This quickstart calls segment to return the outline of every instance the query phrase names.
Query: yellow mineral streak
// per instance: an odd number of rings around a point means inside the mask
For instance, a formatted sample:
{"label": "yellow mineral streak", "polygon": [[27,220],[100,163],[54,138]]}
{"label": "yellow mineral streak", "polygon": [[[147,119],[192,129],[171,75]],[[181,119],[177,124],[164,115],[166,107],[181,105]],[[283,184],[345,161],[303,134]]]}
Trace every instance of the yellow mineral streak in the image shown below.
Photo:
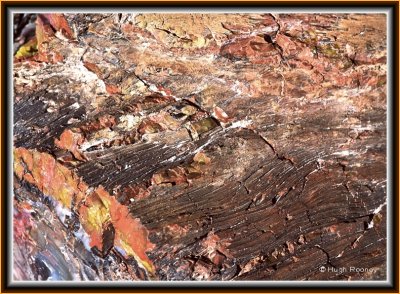
{"label": "yellow mineral streak", "polygon": [[23,148],[14,148],[14,170],[17,177],[37,186],[46,196],[50,196],[62,204],[64,208],[71,209],[72,201],[75,196],[75,202],[78,202],[85,197],[83,192],[87,186],[82,184],[77,176],[65,167],[60,164],[49,154]]}
{"label": "yellow mineral streak", "polygon": [[[151,250],[155,247],[148,239],[148,234],[147,230],[141,223],[139,219],[133,217],[130,213],[127,207],[122,205],[101,186],[97,188],[87,196],[85,195],[89,187],[83,182],[71,171],[58,162],[49,154],[23,148],[14,148],[14,171],[17,177],[26,181],[38,187],[45,195],[50,197],[62,204],[64,208],[78,211],[80,223],[91,238],[90,244],[92,248],[96,246],[101,252],[103,245],[103,229],[105,225],[111,222],[115,230],[115,237],[114,244],[124,250],[128,256],[134,257],[141,266],[146,269],[149,273],[154,274],[154,268],[151,261],[147,256],[146,252]],[[72,203],[74,199],[76,207],[72,207]]]}

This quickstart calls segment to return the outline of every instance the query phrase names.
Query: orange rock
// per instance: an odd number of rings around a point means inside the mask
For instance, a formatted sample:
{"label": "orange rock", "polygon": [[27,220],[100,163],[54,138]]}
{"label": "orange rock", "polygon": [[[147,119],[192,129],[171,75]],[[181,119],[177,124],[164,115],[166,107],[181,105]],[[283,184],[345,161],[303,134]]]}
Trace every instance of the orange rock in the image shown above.
{"label": "orange rock", "polygon": [[51,40],[55,38],[55,33],[53,29],[62,28],[66,33],[67,35],[73,33],[69,30],[65,31],[65,23],[64,25],[62,20],[58,20],[59,16],[52,17],[50,14],[47,18],[45,15],[39,14],[36,23],[36,34],[38,54],[34,56],[36,61],[47,62],[55,63],[63,61],[64,57],[58,52],[52,49],[52,48],[49,44]]}
{"label": "orange rock", "polygon": [[130,213],[128,207],[120,204],[119,202],[100,186],[89,196],[79,210],[80,214],[80,220],[85,230],[90,235],[90,246],[95,247],[101,251],[103,247],[102,239],[105,227],[107,223],[111,222],[115,230],[114,246],[121,250],[124,255],[133,257],[147,270],[152,273],[154,272],[154,266],[146,254],[146,252],[154,249],[154,245],[148,239],[148,233],[146,229],[141,223],[139,219],[133,217]]}
{"label": "orange rock", "polygon": [[69,25],[63,14],[57,13],[52,13],[50,14],[43,14],[43,15],[49,22],[55,30],[59,31],[66,37],[70,39],[74,38],[73,37],[73,32],[69,26]]}
{"label": "orange rock", "polygon": [[111,198],[111,204],[110,209],[111,219],[115,229],[115,238],[114,245],[124,250],[127,256],[133,256],[137,260],[139,264],[143,265],[149,272],[154,273],[154,266],[146,254],[146,252],[155,248],[155,245],[149,241],[147,229],[143,226],[138,218],[133,218],[127,207],[120,204],[118,202],[115,198]]}
{"label": "orange rock", "polygon": [[212,160],[208,157],[207,156],[204,152],[200,152],[196,153],[196,154],[193,159],[194,162],[202,164],[209,164],[211,161]]}
{"label": "orange rock", "polygon": [[217,106],[215,106],[213,110],[213,116],[219,121],[223,123],[225,123],[229,122],[229,117],[225,112],[224,110]]}
{"label": "orange rock", "polygon": [[282,34],[277,34],[276,38],[276,42],[283,50],[284,55],[293,56],[299,53],[300,52],[300,48],[288,37]]}
{"label": "orange rock", "polygon": [[115,126],[116,122],[115,117],[114,117],[110,115],[105,115],[98,118],[99,123],[102,128],[109,128]]}
{"label": "orange rock", "polygon": [[84,62],[84,66],[89,70],[95,73],[97,76],[101,76],[101,74],[102,74],[100,69],[96,64],[89,62]]}
{"label": "orange rock", "polygon": [[90,237],[90,246],[102,251],[103,247],[103,238],[104,228],[111,222],[115,230],[115,236],[114,245],[121,249],[126,256],[132,256],[148,271],[154,273],[154,266],[146,254],[146,252],[153,249],[154,245],[148,239],[148,233],[145,227],[141,224],[139,219],[133,217],[130,213],[128,207],[121,204],[102,187],[98,188],[87,197],[85,195],[89,187],[85,183],[81,182],[73,172],[57,162],[51,155],[23,148],[14,148],[14,170],[16,175],[21,179],[25,180],[39,188],[44,195],[48,196],[61,203],[66,209],[73,210],[76,208],[72,206],[73,201],[78,204],[79,219],[84,229]]}
{"label": "orange rock", "polygon": [[121,91],[120,87],[116,86],[117,85],[112,85],[108,84],[107,86],[106,84],[106,89],[109,94],[120,94],[121,92]]}
{"label": "orange rock", "polygon": [[51,155],[30,150],[23,148],[16,148],[14,151],[14,169],[17,176],[38,187],[42,192],[44,194],[51,197],[62,204],[66,209],[72,209],[71,205],[73,200],[77,203],[84,198],[84,191],[88,188],[87,185],[81,182],[78,177],[65,167],[57,162]]}
{"label": "orange rock", "polygon": [[123,190],[121,194],[123,195],[123,198],[128,199],[133,198],[134,200],[138,200],[147,198],[150,194],[151,186],[149,188],[145,188],[145,187],[138,185],[134,185],[136,186],[128,186],[125,188]]}
{"label": "orange rock", "polygon": [[60,135],[60,139],[55,139],[55,145],[62,149],[68,150],[69,151],[79,160],[80,160],[84,161],[85,159],[84,155],[80,153],[79,149],[78,149],[80,145],[84,142],[85,139],[82,133],[74,132],[69,129],[67,129]]}
{"label": "orange rock", "polygon": [[83,205],[79,207],[79,215],[80,221],[84,229],[90,237],[90,246],[95,247],[102,252],[103,246],[103,225],[111,220],[109,209],[110,203],[106,198],[102,197],[95,191],[86,199]]}

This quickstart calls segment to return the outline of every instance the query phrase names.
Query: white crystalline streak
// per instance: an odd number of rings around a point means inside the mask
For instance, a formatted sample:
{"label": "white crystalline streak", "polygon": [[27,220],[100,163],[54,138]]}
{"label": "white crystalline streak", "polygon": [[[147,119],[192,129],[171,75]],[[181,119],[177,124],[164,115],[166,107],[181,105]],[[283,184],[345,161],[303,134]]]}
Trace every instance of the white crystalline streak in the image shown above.
{"label": "white crystalline streak", "polygon": [[211,143],[212,143],[214,139],[213,138],[212,136],[207,142],[200,146],[191,153],[194,154],[195,154],[201,151],[202,150]]}
{"label": "white crystalline streak", "polygon": [[80,145],[80,149],[81,151],[85,151],[91,147],[96,146],[102,144],[106,142],[108,142],[109,139],[107,138],[100,138],[100,139],[89,141],[85,141],[84,143]]}
{"label": "white crystalline streak", "polygon": [[76,102],[69,107],[71,107],[77,109],[81,106],[78,104],[80,103]]}
{"label": "white crystalline streak", "polygon": [[149,90],[153,91],[154,92],[158,92],[158,89],[156,85],[152,84],[149,85]]}
{"label": "white crystalline streak", "polygon": [[[245,128],[252,124],[252,121],[250,120],[241,120],[231,124],[230,126],[225,129],[226,130],[237,128]],[[195,154],[202,150],[214,141],[215,137],[211,136],[206,143],[205,143],[192,152],[192,154]]]}
{"label": "white crystalline streak", "polygon": [[[385,202],[381,204],[376,208],[372,211],[373,215],[375,215],[381,211],[383,207],[387,204],[387,200],[385,200]],[[368,224],[368,229],[370,229],[374,227],[374,220],[372,219]]]}
{"label": "white crystalline streak", "polygon": [[136,126],[140,121],[140,118],[136,116],[129,114],[128,114],[120,117],[120,123],[116,126],[119,127],[120,127],[126,130],[129,130]]}
{"label": "white crystalline streak", "polygon": [[[62,204],[57,201],[53,199],[52,198],[53,206],[54,204],[56,214],[62,223],[65,224],[65,220],[66,216],[71,217],[72,212],[68,209],[63,206]],[[90,238],[81,225],[80,224],[79,230],[75,232],[74,233],[75,237],[76,237],[80,240],[81,240],[87,250],[89,251],[91,250],[90,243]]]}
{"label": "white crystalline streak", "polygon": [[65,224],[65,220],[66,216],[71,217],[71,211],[63,206],[62,204],[58,203],[55,206],[55,211],[58,217],[63,224]]}
{"label": "white crystalline streak", "polygon": [[77,75],[77,70],[80,74],[77,76],[80,78],[88,84],[92,83],[96,83],[97,85],[101,90],[101,92],[106,92],[106,87],[104,81],[100,79],[97,75],[86,68],[82,62],[79,62],[73,70],[72,75]]}
{"label": "white crystalline streak", "polygon": [[239,96],[243,94],[241,88],[240,90],[240,86],[241,86],[239,81],[238,80],[236,81],[235,82],[232,88],[232,90],[237,94],[235,95]]}
{"label": "white crystalline streak", "polygon": [[332,154],[333,155],[343,156],[347,156],[351,155],[356,154],[355,152],[348,150],[342,150],[344,151],[339,151]]}
{"label": "white crystalline streak", "polygon": [[173,156],[167,160],[170,162],[173,162],[177,157],[176,156]]}
{"label": "white crystalline streak", "polygon": [[18,74],[15,79],[17,83],[27,81],[28,84],[32,84],[32,78],[28,78],[34,76],[36,80],[45,80],[53,77],[60,76],[64,76],[68,77],[72,80],[79,81],[84,85],[89,85],[92,87],[96,88],[97,92],[106,93],[106,87],[104,81],[99,78],[96,74],[87,69],[84,65],[82,61],[78,60],[71,59],[67,59],[62,65],[46,65],[38,69],[34,67],[28,68],[20,68]]}
{"label": "white crystalline streak", "polygon": [[76,237],[80,240],[81,240],[86,249],[86,250],[91,251],[90,241],[90,237],[89,236],[83,228],[84,227],[80,226],[78,231],[74,232],[75,237]]}
{"label": "white crystalline streak", "polygon": [[373,214],[375,214],[379,213],[382,209],[387,203],[387,201],[386,201],[380,205],[376,208],[374,209]]}
{"label": "white crystalline streak", "polygon": [[242,128],[245,128],[252,124],[252,121],[250,120],[242,120],[234,122],[226,129]]}

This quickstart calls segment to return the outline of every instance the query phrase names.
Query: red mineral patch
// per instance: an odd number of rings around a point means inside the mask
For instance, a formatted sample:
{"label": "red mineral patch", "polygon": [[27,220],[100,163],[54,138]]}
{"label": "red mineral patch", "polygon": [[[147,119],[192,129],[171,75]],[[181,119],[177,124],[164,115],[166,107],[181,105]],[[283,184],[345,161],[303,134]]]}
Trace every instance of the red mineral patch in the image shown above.
{"label": "red mineral patch", "polygon": [[109,211],[110,202],[108,198],[102,197],[103,192],[97,193],[100,192],[96,190],[88,197],[86,199],[82,206],[80,206],[78,211],[80,217],[80,221],[84,229],[90,237],[90,246],[95,247],[101,252],[103,248],[103,243],[102,239],[103,233],[103,225],[110,221],[111,217]]}
{"label": "red mineral patch", "polygon": [[231,243],[226,240],[221,240],[219,236],[215,234],[212,231],[208,233],[207,237],[203,240],[201,244],[204,249],[204,251],[206,255],[213,263],[218,264],[222,261],[223,257],[232,257],[232,256],[227,248],[230,244]]}
{"label": "red mineral patch", "polygon": [[54,63],[58,62],[63,61],[64,57],[58,52],[52,49],[50,45],[50,41],[55,38],[55,34],[51,25],[48,19],[42,15],[39,15],[36,22],[36,35],[37,43],[38,55],[35,55],[35,60],[43,62],[49,62]]}
{"label": "red mineral patch", "polygon": [[262,37],[254,36],[235,40],[221,47],[220,54],[225,57],[232,59],[247,59],[256,64],[278,64],[281,60],[278,52],[273,45],[266,42]]}
{"label": "red mineral patch", "polygon": [[106,87],[107,92],[110,94],[120,94],[121,92],[121,91],[120,87],[119,87],[115,85],[107,84]]}
{"label": "red mineral patch", "polygon": [[130,185],[124,188],[123,189],[119,195],[118,200],[122,203],[126,205],[130,204],[132,202],[131,199],[136,200],[134,201],[139,200],[147,198],[150,195],[152,186],[146,188],[146,186],[142,184],[143,185]]}
{"label": "red mineral patch", "polygon": [[63,14],[57,13],[53,13],[49,14],[43,14],[44,17],[48,20],[51,25],[56,31],[60,31],[66,37],[70,39],[74,38],[73,37],[73,32],[69,26],[69,25]]}
{"label": "red mineral patch", "polygon": [[84,155],[80,153],[79,149],[78,151],[79,146],[83,143],[85,139],[82,133],[76,132],[71,131],[73,130],[67,129],[61,134],[61,135],[59,140],[55,138],[55,145],[62,149],[68,150],[69,151],[79,160],[85,160]]}
{"label": "red mineral patch", "polygon": [[111,222],[115,230],[115,240],[114,245],[121,249],[128,256],[135,257],[139,263],[151,273],[154,271],[154,266],[145,253],[151,250],[155,247],[148,239],[148,233],[145,227],[141,224],[139,219],[132,216],[129,211],[128,207],[121,204],[113,197],[101,186],[94,191],[87,197],[85,194],[89,187],[77,178],[75,174],[59,163],[49,154],[30,150],[23,148],[14,148],[14,170],[16,175],[21,179],[23,179],[36,186],[46,195],[60,202],[66,209],[73,210],[72,203],[75,196],[75,203],[78,203],[79,219],[83,227],[90,237],[90,246],[95,247],[102,252],[103,248],[103,237],[104,229]]}
{"label": "red mineral patch", "polygon": [[115,240],[114,245],[124,250],[127,256],[131,256],[135,257],[137,261],[143,265],[149,272],[154,273],[154,267],[150,259],[147,257],[146,252],[155,248],[155,245],[149,241],[147,229],[143,226],[138,218],[133,218],[128,209],[128,207],[119,204],[115,198],[111,198],[111,202],[110,211],[112,224],[114,225],[115,231]]}
{"label": "red mineral patch", "polygon": [[97,76],[101,76],[102,74],[102,73],[100,69],[96,64],[89,62],[84,62],[84,66],[89,70],[96,74]]}
{"label": "red mineral patch", "polygon": [[80,181],[78,177],[65,167],[57,162],[51,155],[30,150],[23,148],[14,148],[14,171],[17,176],[36,186],[47,196],[49,196],[60,202],[66,208],[71,209],[71,205],[73,198],[77,203],[84,198],[84,192],[88,187]]}
{"label": "red mineral patch", "polygon": [[213,116],[219,121],[223,123],[225,123],[229,122],[229,117],[225,112],[224,110],[219,107],[215,106],[213,110]]}
{"label": "red mineral patch", "polygon": [[114,246],[121,249],[126,256],[132,256],[150,272],[153,272],[154,268],[149,258],[147,257],[146,252],[151,250],[155,247],[148,239],[148,233],[146,229],[141,223],[139,219],[133,217],[130,213],[128,207],[121,204],[105,190],[100,186],[86,199],[83,205],[79,208],[80,218],[83,227],[90,237],[90,247],[97,247],[98,251],[103,251],[103,242],[102,240],[105,227],[109,222],[113,225],[115,232]]}

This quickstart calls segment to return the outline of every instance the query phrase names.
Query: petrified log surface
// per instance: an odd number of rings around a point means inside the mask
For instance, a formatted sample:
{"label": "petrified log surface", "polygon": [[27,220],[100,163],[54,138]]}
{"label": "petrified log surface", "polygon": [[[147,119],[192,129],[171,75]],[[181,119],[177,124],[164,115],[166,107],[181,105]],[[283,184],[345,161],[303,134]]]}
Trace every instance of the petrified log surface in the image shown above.
{"label": "petrified log surface", "polygon": [[14,280],[382,280],[386,276],[386,16],[370,14],[54,14],[36,16],[34,35],[28,30],[18,39],[14,70]]}

